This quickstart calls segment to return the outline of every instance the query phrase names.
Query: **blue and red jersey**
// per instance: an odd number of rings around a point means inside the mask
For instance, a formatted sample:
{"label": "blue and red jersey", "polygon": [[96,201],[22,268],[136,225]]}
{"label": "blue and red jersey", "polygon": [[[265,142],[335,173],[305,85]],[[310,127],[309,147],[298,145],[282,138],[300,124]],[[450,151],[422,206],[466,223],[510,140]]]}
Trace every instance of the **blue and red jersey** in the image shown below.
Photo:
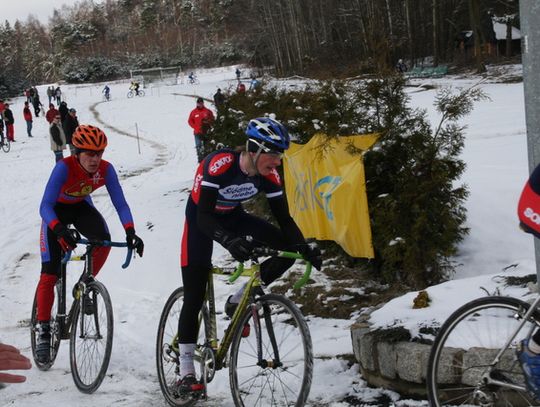
{"label": "blue and red jersey", "polygon": [[59,221],[54,209],[56,203],[69,204],[75,204],[85,200],[90,204],[93,205],[90,194],[102,186],[106,186],[114,206],[118,214],[124,228],[135,227],[130,209],[126,201],[115,170],[112,164],[102,159],[95,174],[90,174],[82,168],[75,156],[70,156],[58,162],[54,168],[47,183],[40,207],[40,215],[51,230]]}
{"label": "blue and red jersey", "polygon": [[259,175],[253,176],[249,176],[242,171],[240,167],[240,153],[232,150],[223,149],[210,154],[200,163],[196,172],[191,196],[195,204],[199,204],[200,188],[204,187],[218,190],[218,197],[214,212],[223,214],[228,213],[235,209],[241,203],[250,199],[260,192],[264,192],[268,199],[283,196],[283,190],[281,180],[278,172],[274,169],[269,175],[264,177]]}

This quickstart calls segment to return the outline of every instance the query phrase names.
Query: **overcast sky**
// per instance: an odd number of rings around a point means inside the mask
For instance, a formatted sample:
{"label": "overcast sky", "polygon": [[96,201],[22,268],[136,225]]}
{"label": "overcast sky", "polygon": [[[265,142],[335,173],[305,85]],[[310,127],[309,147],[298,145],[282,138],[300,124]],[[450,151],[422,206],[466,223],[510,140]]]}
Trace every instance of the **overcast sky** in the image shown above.
{"label": "overcast sky", "polygon": [[[72,5],[80,0],[0,0],[0,20],[3,24],[6,19],[12,24],[18,19],[25,22],[29,14],[33,14],[38,20],[44,24],[47,24],[50,16],[52,16],[54,9],[60,9],[63,4]],[[96,3],[100,3],[105,0],[92,0]]]}

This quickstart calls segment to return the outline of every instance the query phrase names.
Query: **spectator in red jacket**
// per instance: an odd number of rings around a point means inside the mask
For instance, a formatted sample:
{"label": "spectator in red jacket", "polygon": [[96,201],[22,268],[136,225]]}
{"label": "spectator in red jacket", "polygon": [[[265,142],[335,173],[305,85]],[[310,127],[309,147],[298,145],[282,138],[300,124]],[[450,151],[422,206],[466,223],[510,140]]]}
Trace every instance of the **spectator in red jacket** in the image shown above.
{"label": "spectator in red jacket", "polygon": [[208,133],[214,121],[214,115],[212,111],[204,106],[204,100],[199,97],[196,103],[196,108],[191,111],[188,121],[188,124],[194,129],[195,144],[198,160],[198,162],[201,162],[205,155],[205,144]]}
{"label": "spectator in red jacket", "polygon": [[59,115],[59,111],[55,108],[54,104],[50,103],[49,105],[49,109],[46,113],[46,119],[49,124],[52,124],[56,116]]}
{"label": "spectator in red jacket", "polygon": [[28,138],[29,137],[33,137],[31,133],[32,128],[33,124],[33,119],[31,111],[29,107],[29,103],[28,102],[24,102],[23,115],[25,122],[26,120]]}

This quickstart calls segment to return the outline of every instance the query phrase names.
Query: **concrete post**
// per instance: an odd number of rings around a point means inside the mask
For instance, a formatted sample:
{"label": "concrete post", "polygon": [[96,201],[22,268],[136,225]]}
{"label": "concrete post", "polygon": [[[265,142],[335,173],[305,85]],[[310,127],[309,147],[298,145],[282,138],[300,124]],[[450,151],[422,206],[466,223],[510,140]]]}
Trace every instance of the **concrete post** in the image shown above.
{"label": "concrete post", "polygon": [[[540,69],[538,68],[540,65],[540,1],[536,0],[520,0],[520,19],[521,25],[522,47],[523,78],[527,135],[529,174],[540,162]],[[540,284],[540,239],[534,238],[537,275]]]}

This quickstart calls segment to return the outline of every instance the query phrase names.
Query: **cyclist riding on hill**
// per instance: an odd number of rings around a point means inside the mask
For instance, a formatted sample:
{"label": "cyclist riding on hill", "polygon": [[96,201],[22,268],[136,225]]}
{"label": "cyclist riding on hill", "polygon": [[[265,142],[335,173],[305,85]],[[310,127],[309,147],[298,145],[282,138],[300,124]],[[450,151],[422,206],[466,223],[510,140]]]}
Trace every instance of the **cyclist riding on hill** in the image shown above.
{"label": "cyclist riding on hill", "polygon": [[[128,246],[136,250],[139,256],[143,255],[144,244],[141,238],[136,235],[131,211],[126,201],[115,170],[111,163],[101,159],[107,143],[107,137],[101,129],[90,125],[79,125],[74,132],[72,140],[76,154],[59,161],[54,168],[46,186],[40,207],[42,222],[40,237],[40,247],[42,263],[40,279],[37,288],[37,315],[39,336],[37,341],[36,356],[41,363],[48,363],[50,356],[50,342],[51,336],[49,323],[54,297],[54,288],[60,273],[62,252],[73,250],[76,246],[78,238],[66,227],[71,224],[83,235],[89,239],[110,240],[110,235],[106,222],[93,204],[90,194],[102,186],[106,186],[126,233],[126,239]],[[94,266],[94,276],[100,271],[108,256],[111,247],[99,247],[94,250],[92,258]]]}
{"label": "cyclist riding on hill", "polygon": [[106,86],[105,84],[105,86],[102,92],[107,100],[111,99],[110,98],[110,89],[107,84]]}
{"label": "cyclist riding on hill", "polygon": [[136,81],[132,81],[130,86],[130,90],[134,90],[136,94],[136,96],[139,96],[139,90],[140,84]]}
{"label": "cyclist riding on hill", "polygon": [[[222,149],[209,154],[198,166],[192,191],[186,207],[186,217],[181,249],[181,261],[184,290],[184,301],[179,321],[180,368],[179,392],[184,393],[202,391],[202,385],[196,380],[193,356],[197,337],[198,315],[204,299],[206,287],[212,266],[211,261],[214,240],[226,248],[237,261],[245,261],[249,259],[255,244],[247,236],[273,249],[298,251],[319,270],[322,263],[320,251],[306,243],[300,230],[290,215],[280,178],[276,169],[281,163],[282,154],[289,146],[289,133],[281,123],[268,118],[257,118],[250,121],[246,131],[247,139],[245,151]],[[279,224],[279,228],[260,218],[250,215],[243,210],[241,203],[252,198],[259,192],[265,193],[272,212]],[[267,285],[277,279],[294,263],[294,259],[272,257],[263,262],[260,269],[262,281]],[[225,312],[231,317],[243,293],[243,289],[228,298]]]}
{"label": "cyclist riding on hill", "polygon": [[195,82],[196,78],[196,76],[192,70],[189,75],[188,74],[188,78],[191,85],[192,84]]}

